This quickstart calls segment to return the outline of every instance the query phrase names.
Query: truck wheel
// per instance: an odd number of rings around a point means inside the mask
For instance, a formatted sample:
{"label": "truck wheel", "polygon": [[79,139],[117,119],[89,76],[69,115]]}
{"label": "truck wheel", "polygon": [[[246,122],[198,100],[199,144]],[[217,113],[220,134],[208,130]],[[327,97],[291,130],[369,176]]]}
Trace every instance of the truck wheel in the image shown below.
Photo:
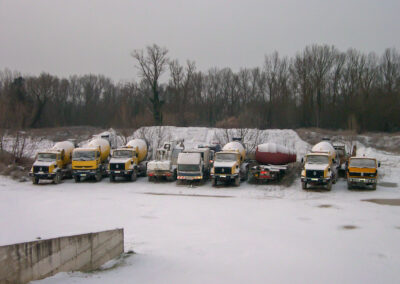
{"label": "truck wheel", "polygon": [[35,177],[32,178],[32,183],[37,185],[39,182],[39,178]]}
{"label": "truck wheel", "polygon": [[376,190],[377,186],[377,184],[375,182],[372,187],[372,190]]}
{"label": "truck wheel", "polygon": [[212,186],[215,187],[217,184],[217,180],[214,178],[212,178],[211,181]]}
{"label": "truck wheel", "polygon": [[101,181],[102,177],[102,174],[101,173],[97,173],[95,176],[95,178],[96,182],[97,182]]}
{"label": "truck wheel", "polygon": [[175,170],[172,178],[174,178],[171,180],[176,181],[177,179],[177,170]]}
{"label": "truck wheel", "polygon": [[348,190],[352,189],[351,183],[347,182],[347,188]]}
{"label": "truck wheel", "polygon": [[110,173],[109,178],[110,182],[115,182],[115,176],[111,174]]}
{"label": "truck wheel", "polygon": [[76,183],[80,182],[80,176],[74,176],[74,179]]}
{"label": "truck wheel", "polygon": [[236,177],[235,178],[235,186],[238,186],[236,187],[240,186],[240,177],[238,176]]}
{"label": "truck wheel", "polygon": [[148,176],[148,180],[149,182],[153,182],[154,180],[153,176]]}
{"label": "truck wheel", "polygon": [[302,188],[303,190],[307,189],[307,183],[305,182],[301,182],[302,186]]}
{"label": "truck wheel", "polygon": [[331,191],[332,187],[332,180],[330,180],[326,187],[327,190],[330,191]]}
{"label": "truck wheel", "polygon": [[137,179],[137,173],[135,169],[130,177],[131,182],[132,181],[136,181]]}
{"label": "truck wheel", "polygon": [[58,172],[54,178],[53,180],[54,184],[59,184],[61,181],[61,174]]}

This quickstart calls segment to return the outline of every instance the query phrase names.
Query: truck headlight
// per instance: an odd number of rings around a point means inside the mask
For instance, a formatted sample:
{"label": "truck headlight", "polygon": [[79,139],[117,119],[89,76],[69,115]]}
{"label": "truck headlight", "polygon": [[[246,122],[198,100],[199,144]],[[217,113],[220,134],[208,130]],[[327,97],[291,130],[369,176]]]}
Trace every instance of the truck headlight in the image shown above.
{"label": "truck headlight", "polygon": [[306,175],[304,168],[301,172],[301,176],[303,177],[307,176]]}

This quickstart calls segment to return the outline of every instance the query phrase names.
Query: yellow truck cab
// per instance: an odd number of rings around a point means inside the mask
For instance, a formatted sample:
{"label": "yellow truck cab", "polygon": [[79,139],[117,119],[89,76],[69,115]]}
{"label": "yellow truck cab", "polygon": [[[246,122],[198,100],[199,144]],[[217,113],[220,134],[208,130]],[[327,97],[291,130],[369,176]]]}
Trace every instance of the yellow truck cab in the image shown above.
{"label": "yellow truck cab", "polygon": [[326,186],[327,190],[331,190],[332,183],[336,183],[337,179],[336,165],[333,157],[328,153],[322,153],[314,152],[306,155],[304,160],[304,166],[301,173],[301,181],[303,189],[307,189],[307,185],[313,185],[311,186],[319,185]]}
{"label": "yellow truck cab", "polygon": [[216,186],[219,181],[226,183],[234,181],[235,185],[239,186],[241,180],[246,180],[248,172],[248,167],[247,163],[244,163],[245,156],[245,152],[244,148],[241,143],[234,141],[227,144],[223,147],[222,151],[215,153],[215,155],[212,169],[211,170],[211,176],[212,186]]}
{"label": "yellow truck cab", "polygon": [[374,191],[377,187],[378,171],[377,167],[380,167],[380,163],[374,158],[362,157],[350,157],[347,166],[347,181],[348,189],[352,189],[354,187],[366,187],[371,186]]}
{"label": "yellow truck cab", "polygon": [[103,176],[107,175],[107,164],[109,156],[110,150],[110,145],[108,141],[102,138],[95,138],[87,146],[80,148],[75,148],[72,154],[72,171],[75,181],[76,182],[80,182],[82,178],[92,178],[94,177],[96,181],[100,181]]}
{"label": "yellow truck cab", "polygon": [[71,141],[63,141],[61,142],[57,142],[51,149],[44,151],[38,152],[34,163],[29,174],[32,178],[33,184],[38,184],[41,179],[48,180],[53,180],[54,183],[60,183],[63,178],[72,176],[71,161],[72,152],[75,146]]}
{"label": "yellow truck cab", "polygon": [[125,146],[116,149],[112,151],[111,159],[110,159],[107,172],[109,176],[110,182],[114,182],[117,177],[123,177],[134,182],[137,178],[137,176],[146,176],[146,167],[147,163],[145,161],[147,154],[147,142],[143,139],[133,139],[128,142]]}
{"label": "yellow truck cab", "polygon": [[63,168],[63,162],[60,153],[53,151],[48,151],[44,152],[39,152],[33,165],[31,170],[30,175],[34,184],[38,184],[40,179],[51,180],[55,183],[59,183],[62,178],[61,174],[57,170]]}

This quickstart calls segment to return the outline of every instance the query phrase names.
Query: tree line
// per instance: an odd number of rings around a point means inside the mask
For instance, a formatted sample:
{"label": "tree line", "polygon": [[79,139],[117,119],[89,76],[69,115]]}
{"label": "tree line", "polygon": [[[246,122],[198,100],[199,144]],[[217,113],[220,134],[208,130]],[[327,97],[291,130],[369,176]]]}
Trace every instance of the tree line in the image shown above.
{"label": "tree line", "polygon": [[[116,83],[102,75],[71,76],[67,79],[44,73],[38,76],[24,75],[6,69],[0,72],[0,129],[15,129],[86,125],[121,128],[137,128],[142,126],[159,125],[253,128],[287,128],[316,127],[332,129],[351,129],[359,132],[370,131],[400,131],[400,56],[396,49],[387,49],[380,55],[373,53],[366,54],[354,49],[343,52],[333,46],[323,45],[310,45],[292,57],[282,57],[276,52],[266,56],[260,67],[239,69],[236,73],[229,68],[212,68],[205,72],[197,70],[195,62],[189,60],[183,64],[168,57],[168,49],[155,45],[132,52],[130,60],[139,70],[137,81]],[[159,81],[162,75],[168,79],[164,82]]]}

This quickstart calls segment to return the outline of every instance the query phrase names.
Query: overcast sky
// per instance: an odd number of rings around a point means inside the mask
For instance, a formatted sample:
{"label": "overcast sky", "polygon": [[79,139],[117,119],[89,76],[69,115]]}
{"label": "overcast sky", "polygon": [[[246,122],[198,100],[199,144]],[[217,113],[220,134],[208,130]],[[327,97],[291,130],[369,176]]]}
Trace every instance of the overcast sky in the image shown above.
{"label": "overcast sky", "polygon": [[103,0],[29,0],[0,0],[0,70],[7,68],[30,74],[38,74],[43,71],[62,76],[91,73],[108,75],[116,81],[134,79],[136,72],[135,63],[129,53],[135,49],[142,49],[147,45],[154,43],[168,48],[170,57],[179,59],[181,63],[188,59],[196,61],[198,69],[204,71],[212,67],[230,67],[235,71],[242,67],[262,66],[264,55],[277,50],[280,54],[292,56],[309,44],[331,44],[344,51],[351,47],[367,52],[374,51],[380,54],[388,47],[400,48],[400,0],[258,0],[133,0],[129,1]]}

